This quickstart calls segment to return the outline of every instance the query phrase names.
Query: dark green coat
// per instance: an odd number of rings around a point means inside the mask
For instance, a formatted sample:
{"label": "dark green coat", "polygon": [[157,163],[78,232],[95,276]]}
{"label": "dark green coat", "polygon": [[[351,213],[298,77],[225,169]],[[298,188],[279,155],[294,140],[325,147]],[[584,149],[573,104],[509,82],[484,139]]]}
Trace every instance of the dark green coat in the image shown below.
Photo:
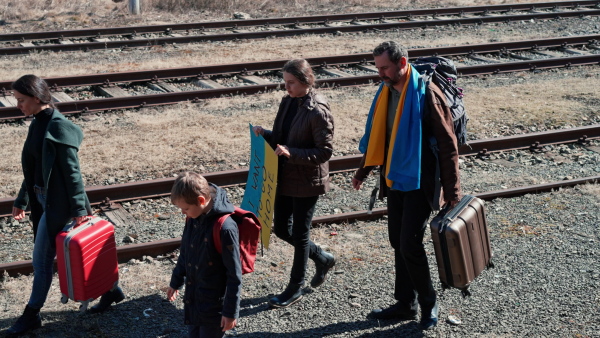
{"label": "dark green coat", "polygon": [[[78,155],[79,147],[83,139],[83,134],[80,128],[67,119],[58,110],[54,110],[46,130],[42,150],[42,170],[46,193],[46,219],[50,241],[54,245],[56,236],[73,217],[91,215],[92,211],[85,190],[80,170]],[[44,211],[38,201],[34,192],[35,175],[34,168],[35,162],[27,149],[36,120],[34,119],[29,128],[28,136],[24,146],[21,159],[24,178],[19,194],[15,201],[14,206],[23,210],[29,206],[31,210],[31,219],[33,223],[34,237],[37,232],[38,224]]]}

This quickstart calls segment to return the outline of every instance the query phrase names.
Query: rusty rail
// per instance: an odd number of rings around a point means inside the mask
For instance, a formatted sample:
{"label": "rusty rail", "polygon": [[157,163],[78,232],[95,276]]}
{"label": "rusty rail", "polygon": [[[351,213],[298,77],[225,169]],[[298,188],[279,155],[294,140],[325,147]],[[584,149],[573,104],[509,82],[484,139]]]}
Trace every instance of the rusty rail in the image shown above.
{"label": "rusty rail", "polygon": [[[486,15],[474,17],[462,17],[453,19],[413,21],[340,26],[330,26],[311,28],[303,28],[283,30],[272,30],[219,34],[196,35],[192,36],[162,37],[145,39],[112,40],[100,42],[92,42],[65,44],[55,44],[0,48],[0,55],[10,55],[25,54],[34,51],[87,51],[97,49],[108,49],[138,47],[150,47],[158,45],[166,45],[212,41],[222,41],[246,39],[257,39],[269,37],[285,37],[309,34],[329,34],[341,32],[349,33],[380,30],[401,29],[408,29],[445,26],[452,25],[474,25],[488,23],[496,23],[527,20],[540,20],[557,19],[571,17],[594,16],[600,15],[600,9],[586,9],[588,10],[539,13],[532,11],[524,14],[512,15]],[[597,1],[591,1],[593,6],[597,6]],[[531,8],[537,8],[536,5],[527,5]],[[326,17],[320,20],[326,21]]]}
{"label": "rusty rail", "polygon": [[[528,149],[537,150],[545,145],[581,142],[600,138],[600,125],[589,126],[511,136],[499,138],[469,141],[468,145],[463,146],[458,150],[461,156],[482,155],[494,152],[519,149]],[[98,204],[107,198],[115,202],[121,202],[144,198],[150,198],[168,196],[175,178],[163,178],[153,180],[103,186],[87,187],[86,191],[91,203]],[[220,186],[246,184],[248,169],[239,169],[202,174],[210,181]],[[332,173],[357,170],[362,155],[348,155],[350,156],[335,157],[330,160],[330,169]],[[5,217],[11,215],[14,198],[0,199],[0,217]]]}
{"label": "rusty rail", "polygon": [[538,3],[530,4],[526,3],[480,6],[469,6],[445,8],[419,9],[396,11],[338,14],[294,17],[280,17],[240,20],[210,21],[190,23],[143,26],[134,26],[103,28],[94,28],[71,30],[36,32],[24,32],[4,34],[0,34],[0,42],[19,41],[46,40],[60,39],[125,35],[133,35],[149,33],[167,33],[180,31],[214,29],[221,29],[258,26],[305,24],[354,20],[376,20],[398,18],[409,18],[425,16],[479,14],[485,15],[496,12],[528,11],[563,8],[588,8],[600,5],[600,1],[567,1]]}
{"label": "rusty rail", "polygon": [[[205,89],[193,91],[175,92],[147,95],[141,95],[55,103],[56,107],[64,114],[84,114],[93,112],[120,109],[137,109],[152,106],[173,104],[186,101],[197,102],[202,99],[206,99],[230,95],[250,95],[272,90],[277,90],[283,85],[279,83],[253,85],[212,89]],[[600,55],[588,55],[558,58],[501,63],[459,67],[458,72],[463,76],[503,73],[521,71],[532,71],[538,69],[543,69],[563,67],[570,67],[580,65],[595,65],[600,64]],[[380,82],[379,75],[364,75],[362,76],[342,77],[316,80],[318,86],[327,87],[355,86]],[[20,110],[16,107],[0,107],[0,120],[25,118]]]}
{"label": "rusty rail", "polygon": [[[561,181],[537,185],[508,189],[477,194],[474,195],[487,201],[497,198],[518,197],[526,194],[547,192],[566,187],[571,187],[583,184],[596,184],[600,182],[600,176],[595,176],[578,179]],[[168,253],[179,248],[181,238],[172,238],[152,242],[120,246],[116,249],[119,262],[123,263],[128,261],[133,258],[141,259],[144,256],[155,256]],[[366,210],[316,217],[312,221],[313,226],[318,224],[325,223],[353,222],[359,220],[367,220],[381,217],[387,214],[387,208],[376,208],[370,214]],[[0,271],[14,277],[20,274],[28,274],[33,271],[32,262],[31,260],[22,261],[0,264]]]}
{"label": "rusty rail", "polygon": [[[120,83],[127,83],[144,82],[180,78],[201,78],[218,75],[238,74],[248,72],[263,72],[281,69],[287,60],[275,60],[229,64],[208,65],[196,67],[173,68],[113,73],[92,74],[64,77],[50,77],[45,79],[52,88],[56,89],[66,87],[101,85]],[[411,59],[435,55],[446,56],[473,54],[499,53],[509,51],[520,51],[536,49],[579,46],[594,44],[600,41],[600,34],[589,34],[591,35],[571,36],[531,40],[500,42],[484,44],[452,46],[430,48],[408,49]],[[352,54],[305,58],[314,67],[333,66],[364,63],[373,59],[371,53],[358,53]],[[0,81],[0,94],[11,91],[11,81]]]}

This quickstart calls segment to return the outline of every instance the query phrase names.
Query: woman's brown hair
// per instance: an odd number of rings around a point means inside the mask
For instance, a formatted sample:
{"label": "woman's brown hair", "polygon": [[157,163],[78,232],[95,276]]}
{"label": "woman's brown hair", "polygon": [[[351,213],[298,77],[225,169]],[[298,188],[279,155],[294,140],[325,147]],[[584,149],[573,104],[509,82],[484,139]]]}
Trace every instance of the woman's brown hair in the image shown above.
{"label": "woman's brown hair", "polygon": [[302,83],[310,87],[314,87],[315,81],[315,77],[312,68],[308,62],[304,59],[294,59],[287,62],[283,67],[283,71],[291,74],[295,77]]}

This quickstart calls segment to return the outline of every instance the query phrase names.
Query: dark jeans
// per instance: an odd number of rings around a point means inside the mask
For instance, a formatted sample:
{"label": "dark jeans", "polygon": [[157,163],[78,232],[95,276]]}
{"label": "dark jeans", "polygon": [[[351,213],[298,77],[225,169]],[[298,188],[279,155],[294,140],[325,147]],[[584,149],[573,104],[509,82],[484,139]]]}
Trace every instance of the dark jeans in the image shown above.
{"label": "dark jeans", "polygon": [[[33,285],[28,305],[35,309],[41,309],[45,302],[51,286],[53,274],[54,259],[56,255],[56,250],[51,244],[47,229],[46,216],[45,211],[41,217],[38,226],[34,244],[32,265],[34,269]],[[46,196],[39,193],[36,196],[39,203],[45,208]]]}
{"label": "dark jeans", "polygon": [[435,302],[436,294],[433,288],[426,254],[423,243],[423,239],[431,209],[423,190],[417,190],[406,192],[389,189],[387,193],[388,213],[388,229],[390,242],[395,251],[395,268],[396,272],[394,297],[401,304],[405,304],[407,309],[417,310],[417,300],[422,309],[431,307]]}
{"label": "dark jeans", "polygon": [[281,239],[294,246],[294,256],[290,280],[290,284],[304,285],[308,257],[326,264],[326,258],[322,258],[322,249],[310,240],[310,229],[315,207],[319,196],[307,197],[294,197],[284,196],[277,194],[275,199],[274,208],[274,233]]}
{"label": "dark jeans", "polygon": [[220,326],[202,326],[188,325],[188,338],[220,338],[224,337],[225,333]]}

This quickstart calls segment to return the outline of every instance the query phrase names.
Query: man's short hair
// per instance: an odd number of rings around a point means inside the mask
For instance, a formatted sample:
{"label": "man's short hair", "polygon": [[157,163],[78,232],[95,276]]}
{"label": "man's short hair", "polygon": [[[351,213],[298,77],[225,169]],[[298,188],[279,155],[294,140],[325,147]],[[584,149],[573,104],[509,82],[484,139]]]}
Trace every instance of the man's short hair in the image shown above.
{"label": "man's short hair", "polygon": [[200,174],[193,172],[183,172],[178,175],[171,190],[171,202],[174,203],[182,199],[188,204],[193,205],[198,205],[198,196],[203,196],[208,199],[211,195],[211,187],[206,179]]}
{"label": "man's short hair", "polygon": [[406,57],[408,60],[408,54],[407,50],[404,46],[393,41],[387,41],[383,42],[376,47],[373,52],[373,56],[382,56],[386,51],[391,62],[397,64],[402,57]]}

